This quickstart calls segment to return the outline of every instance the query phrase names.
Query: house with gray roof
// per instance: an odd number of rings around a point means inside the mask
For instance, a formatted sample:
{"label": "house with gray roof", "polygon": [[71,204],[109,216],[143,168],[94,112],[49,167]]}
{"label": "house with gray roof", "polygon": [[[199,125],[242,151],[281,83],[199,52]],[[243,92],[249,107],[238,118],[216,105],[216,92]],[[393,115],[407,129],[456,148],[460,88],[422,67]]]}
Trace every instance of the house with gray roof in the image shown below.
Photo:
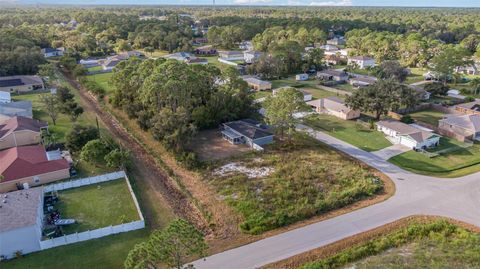
{"label": "house with gray roof", "polygon": [[466,115],[448,115],[443,119],[438,121],[438,126],[441,131],[445,131],[447,133],[451,132],[451,133],[455,134],[455,138],[462,141],[469,140],[480,140],[480,114],[468,114]]}
{"label": "house with gray roof", "polygon": [[15,101],[17,102],[3,103],[0,102],[0,119],[3,118],[7,118],[17,116],[21,116],[29,118],[33,118],[32,106],[32,102],[30,101]]}
{"label": "house with gray roof", "polygon": [[45,88],[43,80],[38,76],[17,75],[19,76],[10,76],[0,77],[0,91],[7,92],[17,93],[28,92]]}
{"label": "house with gray roof", "polygon": [[316,76],[317,76],[318,79],[326,81],[346,82],[348,80],[349,76],[345,71],[341,70],[329,69],[325,69],[327,70],[318,71]]}
{"label": "house with gray roof", "polygon": [[253,120],[245,119],[246,120],[241,120],[229,122],[223,124],[223,130],[221,131],[223,138],[232,144],[246,144],[253,148],[257,148],[263,145],[268,144],[273,142],[274,135],[265,127]]}
{"label": "house with gray roof", "polygon": [[356,119],[356,118],[360,117],[360,111],[349,108],[344,102],[344,101],[336,97],[329,97],[323,98],[307,102],[306,104],[313,108],[317,113],[330,115],[346,120]]}
{"label": "house with gray roof", "polygon": [[388,140],[394,144],[400,144],[415,150],[424,149],[434,147],[439,145],[439,140],[441,136],[429,131],[412,126],[399,121],[393,120],[383,120],[376,123],[378,131],[382,132],[386,135]]}
{"label": "house with gray roof", "polygon": [[454,107],[455,110],[463,114],[479,114],[480,116],[480,99],[478,99],[476,100],[471,102],[459,104]]}
{"label": "house with gray roof", "polygon": [[42,237],[43,217],[43,210],[44,194],[43,187],[37,187],[28,189],[21,190],[0,194],[0,256],[7,258],[12,258],[16,256],[15,253],[18,252],[25,254],[41,250],[40,242]]}

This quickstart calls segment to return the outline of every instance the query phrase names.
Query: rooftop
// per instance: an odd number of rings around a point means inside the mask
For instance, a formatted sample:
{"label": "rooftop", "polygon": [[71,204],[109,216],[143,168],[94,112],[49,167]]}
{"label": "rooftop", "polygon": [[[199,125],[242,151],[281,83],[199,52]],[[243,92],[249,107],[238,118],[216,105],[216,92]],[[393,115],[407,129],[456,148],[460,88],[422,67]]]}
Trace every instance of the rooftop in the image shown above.
{"label": "rooftop", "polygon": [[395,131],[400,135],[404,135],[409,136],[416,141],[420,143],[424,141],[433,136],[437,136],[439,135],[433,134],[434,133],[419,129],[410,125],[406,124],[396,120],[383,120],[378,122],[377,121],[377,125],[385,127]]}
{"label": "rooftop", "polygon": [[5,137],[10,134],[17,131],[28,130],[36,132],[40,132],[40,129],[48,127],[48,124],[45,122],[21,116],[15,116],[3,122],[0,122],[0,139]]}
{"label": "rooftop", "polygon": [[3,232],[19,228],[30,226],[35,224],[37,220],[38,208],[43,206],[43,187],[36,187],[38,188],[33,188],[0,194],[0,233]]}
{"label": "rooftop", "polygon": [[344,101],[336,97],[328,97],[326,98],[322,98],[307,102],[307,105],[313,106],[315,107],[326,108],[326,109],[335,111],[340,112],[347,113],[354,110],[345,105]]}
{"label": "rooftop", "polygon": [[480,100],[475,100],[475,101],[467,103],[465,103],[457,105],[459,107],[476,111],[480,111]]}
{"label": "rooftop", "polygon": [[353,57],[348,58],[352,60],[365,61],[370,60],[374,60],[374,58],[366,56],[351,56]]}
{"label": "rooftop", "polygon": [[248,78],[244,78],[244,80],[248,83],[260,85],[271,85],[271,82],[258,79],[256,78],[250,77]]}
{"label": "rooftop", "polygon": [[10,76],[0,77],[0,87],[10,87],[14,86],[31,85],[36,85],[43,84],[43,83],[42,79],[38,76],[25,76],[19,75],[21,76]]}
{"label": "rooftop", "polygon": [[2,103],[0,101],[0,115],[3,115],[11,117],[14,116],[22,116],[26,117],[31,118],[33,117],[32,106],[32,102],[30,101],[16,101],[18,102]]}
{"label": "rooftop", "polygon": [[439,121],[441,121],[451,125],[457,126],[464,129],[470,130],[474,132],[480,132],[480,115],[472,114],[468,115],[451,115]]}
{"label": "rooftop", "polygon": [[237,120],[239,121],[235,121],[224,123],[225,126],[227,126],[232,129],[244,136],[254,140],[257,139],[265,137],[272,136],[273,134],[262,128],[258,127],[250,120]]}
{"label": "rooftop", "polygon": [[328,69],[320,71],[319,72],[318,70],[317,75],[321,74],[325,74],[331,76],[347,76],[348,74],[346,72],[338,70],[332,69]]}

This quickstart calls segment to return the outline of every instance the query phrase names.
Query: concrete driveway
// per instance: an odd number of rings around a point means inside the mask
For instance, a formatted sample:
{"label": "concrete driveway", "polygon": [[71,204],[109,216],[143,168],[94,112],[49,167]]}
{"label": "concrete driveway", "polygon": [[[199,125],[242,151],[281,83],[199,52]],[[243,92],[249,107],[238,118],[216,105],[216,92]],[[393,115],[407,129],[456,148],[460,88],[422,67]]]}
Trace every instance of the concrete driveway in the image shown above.
{"label": "concrete driveway", "polygon": [[196,269],[215,269],[219,268],[240,269],[254,268],[287,258],[331,243],[362,232],[387,224],[399,219],[413,215],[434,215],[452,218],[480,227],[480,173],[473,174],[455,179],[440,179],[411,173],[392,164],[372,153],[364,151],[345,142],[300,124],[297,128],[306,132],[316,139],[350,155],[381,171],[392,179],[396,187],[396,193],[386,201],[336,217],[309,225],[210,256],[203,260],[198,260],[193,263]]}
{"label": "concrete driveway", "polygon": [[384,160],[387,160],[393,157],[401,154],[408,151],[412,150],[412,149],[403,145],[399,144],[395,144],[393,145],[388,147],[377,151],[371,152],[373,154]]}

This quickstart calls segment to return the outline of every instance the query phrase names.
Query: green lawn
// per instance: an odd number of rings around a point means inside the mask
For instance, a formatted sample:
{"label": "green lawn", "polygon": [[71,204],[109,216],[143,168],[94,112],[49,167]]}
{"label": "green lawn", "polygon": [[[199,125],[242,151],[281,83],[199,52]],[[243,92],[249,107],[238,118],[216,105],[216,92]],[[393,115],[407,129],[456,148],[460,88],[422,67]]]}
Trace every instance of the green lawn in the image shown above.
{"label": "green lawn", "polygon": [[421,153],[415,151],[411,151],[401,154],[389,159],[390,162],[407,170],[420,174],[442,177],[458,177],[480,171],[480,145],[478,142],[469,148],[461,148],[457,146],[458,142],[449,138],[443,138],[441,142],[442,144],[440,149],[447,147],[458,147],[455,151],[445,153],[433,158],[431,158]]}
{"label": "green lawn", "polygon": [[263,98],[270,96],[272,96],[272,91],[256,91],[252,94],[254,95],[254,99],[258,99]]}
{"label": "green lawn", "polygon": [[113,87],[109,84],[109,81],[111,77],[113,74],[113,72],[109,72],[111,73],[103,73],[99,74],[91,75],[86,76],[87,79],[95,82],[106,91],[107,94],[112,92],[113,91]]}
{"label": "green lawn", "polygon": [[273,89],[287,86],[299,88],[306,87],[314,87],[318,84],[318,80],[314,79],[310,79],[305,81],[297,81],[296,82],[295,77],[288,77],[290,78],[286,78],[277,80],[273,80],[271,81]]}
{"label": "green lawn", "polygon": [[[254,152],[232,159],[213,164],[205,172],[205,179],[216,188],[219,193],[243,218],[240,227],[244,232],[256,234],[286,225],[346,206],[360,200],[371,198],[381,191],[383,187],[371,170],[354,162],[326,145],[303,133],[296,133],[293,137],[291,143],[278,141],[266,147],[265,151],[261,153]],[[273,169],[270,174],[260,177],[250,178],[243,173],[238,172],[231,174],[218,175],[214,173],[215,169],[230,162],[236,163],[250,169]]]}
{"label": "green lawn", "polygon": [[320,114],[316,114],[305,119],[305,124],[313,128],[326,133],[330,135],[346,142],[366,151],[374,151],[382,149],[391,145],[391,143],[386,139],[382,133],[370,129],[358,123],[354,120],[344,120],[333,116]]}
{"label": "green lawn", "polygon": [[436,221],[429,223],[413,223],[404,228],[400,228],[388,233],[354,246],[349,246],[344,250],[329,257],[304,265],[298,268],[305,269],[336,268],[378,269],[389,268],[405,268],[409,269],[424,268],[480,268],[480,235],[446,222],[447,221]]}
{"label": "green lawn", "polygon": [[352,85],[348,83],[343,83],[345,84],[339,84],[332,87],[337,89],[351,92],[356,91],[356,90]]}
{"label": "green lawn", "polygon": [[343,95],[338,95],[335,93],[327,91],[322,89],[314,88],[308,87],[310,88],[301,88],[301,90],[305,91],[311,94],[314,99],[318,99],[323,98],[335,96],[341,99],[345,98],[344,97]]}
{"label": "green lawn", "polygon": [[438,120],[439,120],[443,119],[444,115],[444,113],[435,110],[429,109],[430,110],[425,110],[412,113],[410,113],[410,115],[414,120],[423,122],[434,126],[438,126]]}
{"label": "green lawn", "polygon": [[423,68],[409,68],[411,71],[411,73],[407,78],[405,82],[405,83],[410,84],[422,81],[424,80],[423,74],[427,72],[428,72],[428,70]]}
{"label": "green lawn", "polygon": [[98,71],[102,70],[102,66],[95,66],[93,67],[87,68],[87,69],[89,72]]}
{"label": "green lawn", "polygon": [[139,220],[139,216],[125,180],[120,179],[107,182],[65,190],[59,192],[59,203],[54,207],[60,211],[62,218],[70,218],[75,219],[77,223],[65,227],[64,232],[68,234],[101,228]]}

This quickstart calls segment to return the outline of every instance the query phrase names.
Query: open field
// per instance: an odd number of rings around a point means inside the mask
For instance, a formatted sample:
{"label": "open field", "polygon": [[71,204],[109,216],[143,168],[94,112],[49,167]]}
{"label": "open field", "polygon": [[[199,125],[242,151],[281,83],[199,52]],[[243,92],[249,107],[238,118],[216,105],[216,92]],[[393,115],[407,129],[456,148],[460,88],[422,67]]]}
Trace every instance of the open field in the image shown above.
{"label": "open field", "polygon": [[225,140],[218,129],[213,129],[211,130],[205,130],[198,133],[192,140],[189,144],[188,148],[197,154],[197,155],[201,161],[206,161],[222,159],[228,158],[237,155],[252,151],[253,149],[246,145],[234,145]]}
{"label": "open field", "polygon": [[390,162],[407,170],[420,174],[442,177],[458,177],[480,171],[480,144],[476,143],[472,146],[468,148],[461,148],[455,145],[456,141],[444,137],[444,139],[450,147],[457,147],[458,149],[454,151],[445,153],[433,158],[430,158],[424,154],[415,151],[411,151],[401,154],[389,159]]}
{"label": "open field", "polygon": [[[217,189],[220,199],[224,200],[243,216],[244,220],[240,223],[240,227],[245,233],[257,234],[280,227],[352,204],[357,201],[372,197],[384,189],[381,183],[371,170],[353,162],[348,158],[331,149],[327,146],[304,134],[296,133],[290,143],[278,141],[266,147],[266,151],[260,154],[256,152],[222,162],[206,170],[204,178]],[[233,164],[250,172],[218,172]]]}
{"label": "open field", "polygon": [[286,78],[277,80],[273,80],[271,81],[273,89],[288,86],[299,88],[304,87],[314,87],[318,85],[319,81],[315,79],[311,79],[304,81],[297,81],[296,82],[295,77],[288,77],[290,78]]}
{"label": "open field", "polygon": [[316,114],[306,118],[305,117],[304,124],[318,130],[326,133],[353,145],[361,149],[368,151],[374,151],[382,149],[391,145],[391,143],[386,139],[382,133],[370,129],[354,120],[343,120],[333,116],[320,114]]}
{"label": "open field", "polygon": [[111,73],[105,73],[90,75],[86,76],[87,79],[95,82],[106,91],[107,94],[112,92],[113,91],[113,87],[109,84],[109,81],[111,77],[113,74],[113,72],[109,72]]}
{"label": "open field", "polygon": [[100,66],[96,66],[88,68],[87,69],[88,72],[98,71],[102,70],[102,66],[98,65]]}
{"label": "open field", "polygon": [[54,206],[61,214],[62,218],[75,219],[76,223],[72,225],[65,226],[64,231],[67,234],[86,231],[139,220],[139,216],[125,180],[121,179],[77,188],[65,190],[59,192],[59,203]]}
{"label": "open field", "polygon": [[340,98],[343,99],[343,97],[342,95],[338,95],[335,93],[331,92],[321,89],[310,87],[306,87],[308,88],[299,88],[311,94],[314,99],[318,99],[323,98],[335,96]]}
{"label": "open field", "polygon": [[434,126],[438,126],[438,120],[444,119],[443,118],[445,114],[436,110],[430,109],[426,110],[425,110],[412,113],[408,114],[416,121],[418,121],[426,123]]}

